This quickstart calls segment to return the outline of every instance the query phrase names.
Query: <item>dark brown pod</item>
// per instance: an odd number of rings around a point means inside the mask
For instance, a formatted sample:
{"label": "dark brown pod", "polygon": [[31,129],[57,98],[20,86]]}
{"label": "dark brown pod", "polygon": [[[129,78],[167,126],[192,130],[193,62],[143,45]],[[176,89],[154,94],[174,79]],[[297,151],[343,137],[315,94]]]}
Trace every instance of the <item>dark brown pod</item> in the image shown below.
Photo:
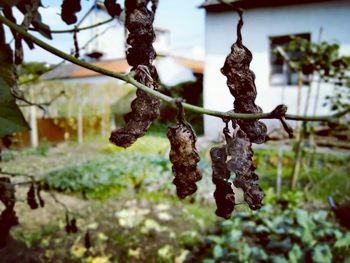
{"label": "dark brown pod", "polygon": [[35,194],[35,188],[33,183],[32,183],[27,193],[27,203],[30,207],[32,209],[37,209],[39,205],[38,205]]}
{"label": "dark brown pod", "polygon": [[[132,69],[135,73],[135,79],[151,89],[157,89],[158,74],[155,68],[152,64],[156,56],[156,53],[152,45],[155,39],[155,35],[153,27],[154,14],[156,1],[152,5],[152,10],[147,9],[148,0],[125,0],[125,12],[126,14],[125,25],[128,31],[127,43],[130,45],[127,50],[126,57],[129,65],[133,67]],[[126,125],[122,128],[113,131],[110,137],[110,142],[114,144],[125,148],[130,146],[140,137],[145,135],[153,121],[159,116],[160,104],[160,100],[139,89],[137,92],[137,97],[131,104],[132,111],[125,116]]]}
{"label": "dark brown pod", "polygon": [[39,201],[40,206],[43,207],[45,206],[45,202],[42,197],[41,195],[42,187],[41,183],[40,182],[37,186],[37,189],[36,194]]}
{"label": "dark brown pod", "polygon": [[0,201],[4,204],[5,208],[2,212],[0,216],[0,248],[2,248],[7,245],[6,244],[9,233],[11,228],[14,226],[18,225],[18,219],[14,210],[15,202],[15,189],[13,185],[11,183],[10,179],[6,177],[0,177]]}
{"label": "dark brown pod", "polygon": [[80,0],[63,0],[63,2],[61,8],[61,17],[64,22],[69,25],[77,22],[77,18],[76,13],[80,11],[81,9],[81,7]]}
{"label": "dark brown pod", "polygon": [[89,250],[91,246],[91,241],[90,234],[89,230],[87,230],[85,235],[84,238],[84,245],[87,250]]}
{"label": "dark brown pod", "polygon": [[233,182],[236,187],[241,188],[244,192],[244,199],[251,209],[255,210],[261,208],[264,195],[263,191],[258,184],[259,177],[255,172],[255,167],[252,159],[253,153],[252,149],[252,145],[247,136],[242,130],[238,129],[235,135],[227,144],[227,152],[228,156],[227,167],[228,170],[235,173],[236,176]]}
{"label": "dark brown pod", "polygon": [[[249,69],[250,64],[252,60],[252,53],[242,43],[241,28],[243,25],[242,13],[239,11],[240,19],[237,28],[237,41],[232,45],[230,54],[226,58],[224,65],[220,71],[227,77],[227,84],[231,93],[235,97],[234,106],[234,111],[238,113],[253,113],[255,114],[263,112],[261,108],[255,104],[255,101],[257,94],[255,83],[255,73]],[[245,132],[252,143],[264,143],[266,139],[267,128],[265,124],[257,120],[238,120],[237,122],[241,129]]]}
{"label": "dark brown pod", "polygon": [[230,218],[235,206],[235,198],[233,190],[231,184],[228,180],[230,177],[230,172],[227,168],[226,163],[227,156],[226,151],[226,147],[225,145],[221,147],[215,147],[210,150],[210,154],[212,162],[212,169],[213,171],[212,176],[212,180],[216,187],[214,194],[215,199],[217,208],[215,212],[217,216],[222,217],[226,219]]}
{"label": "dark brown pod", "polygon": [[107,11],[111,17],[119,16],[121,14],[122,10],[121,6],[117,2],[116,0],[105,0],[104,2],[105,8],[106,6]]}
{"label": "dark brown pod", "polygon": [[[110,140],[113,144],[126,148],[130,146],[140,137],[146,134],[150,126],[153,122],[159,115],[160,104],[160,100],[150,95],[144,91],[139,89],[137,92],[137,97],[131,104],[132,111],[125,116],[126,125],[123,128],[115,130],[111,133]],[[156,86],[151,77],[147,67],[143,66],[139,66],[135,71],[135,77],[137,80],[141,80],[151,88]]]}
{"label": "dark brown pod", "polygon": [[190,124],[184,120],[184,113],[181,102],[178,103],[179,110],[177,123],[176,127],[170,128],[168,129],[167,136],[170,142],[171,148],[169,156],[171,163],[172,161],[173,166],[172,168],[175,178],[173,182],[176,186],[177,194],[180,199],[182,199],[196,192],[197,189],[196,182],[200,180],[202,176],[200,172],[197,168],[197,163],[199,162],[200,158],[195,145],[197,137]]}

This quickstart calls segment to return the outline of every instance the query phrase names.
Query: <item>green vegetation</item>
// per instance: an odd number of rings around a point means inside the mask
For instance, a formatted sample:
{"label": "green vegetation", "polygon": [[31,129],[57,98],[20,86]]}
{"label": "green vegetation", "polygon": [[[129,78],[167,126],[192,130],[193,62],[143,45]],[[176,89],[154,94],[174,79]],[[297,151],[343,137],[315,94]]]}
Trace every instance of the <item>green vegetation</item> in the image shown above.
{"label": "green vegetation", "polygon": [[[177,199],[172,179],[171,164],[168,160],[169,144],[167,138],[154,134],[140,139],[129,149],[119,148],[95,139],[81,146],[74,144],[59,145],[45,144],[37,150],[28,149],[23,151],[5,151],[4,156],[13,156],[2,163],[4,171],[20,160],[21,165],[16,168],[18,172],[26,172],[32,163],[43,164],[43,177],[49,188],[61,192],[57,198],[67,205],[77,219],[78,233],[67,235],[64,230],[65,226],[64,210],[44,192],[44,198],[47,204],[45,208],[31,212],[25,203],[19,205],[18,212],[23,223],[21,227],[15,228],[12,237],[25,245],[20,250],[16,249],[17,260],[31,253],[38,262],[224,262],[344,262],[350,255],[350,234],[338,224],[325,201],[327,196],[331,194],[341,203],[345,200],[348,187],[349,156],[344,154],[327,154],[304,152],[302,170],[297,191],[289,191],[288,186],[293,158],[291,150],[286,147],[283,153],[282,165],[283,173],[282,196],[277,197],[275,187],[278,162],[277,148],[255,148],[255,160],[266,196],[264,200],[265,205],[262,210],[251,212],[245,204],[237,205],[236,211],[230,220],[224,221],[215,216],[215,206],[212,195],[214,188],[211,179],[211,165],[207,148],[202,150],[199,167],[203,174],[203,178],[198,185],[198,191],[193,197],[182,200]],[[88,250],[85,245],[85,234],[89,231],[91,246]],[[43,211],[50,215],[51,219],[41,218]],[[238,192],[237,202],[242,203],[243,197]],[[25,219],[26,215],[32,219],[35,212],[35,221]],[[40,220],[49,220],[43,224]]]}
{"label": "green vegetation", "polygon": [[281,209],[281,206],[266,205],[258,212],[240,212],[235,214],[231,220],[225,221],[218,223],[215,230],[205,237],[202,246],[196,246],[196,251],[194,256],[197,260],[208,263],[213,262],[321,262],[342,262],[350,257],[350,234],[330,220],[328,212],[323,210],[319,210],[311,212],[299,208],[287,209]]}

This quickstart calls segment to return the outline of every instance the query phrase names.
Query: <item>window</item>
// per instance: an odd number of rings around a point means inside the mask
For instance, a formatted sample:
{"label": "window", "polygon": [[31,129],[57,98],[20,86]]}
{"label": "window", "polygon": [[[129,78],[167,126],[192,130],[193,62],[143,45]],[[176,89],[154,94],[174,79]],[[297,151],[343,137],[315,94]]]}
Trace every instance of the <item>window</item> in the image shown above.
{"label": "window", "polygon": [[[298,81],[298,74],[289,64],[279,52],[276,52],[276,48],[280,47],[284,49],[292,39],[294,37],[298,37],[303,38],[310,41],[311,37],[310,33],[302,33],[304,34],[286,35],[282,36],[270,37],[270,62],[271,66],[270,79],[270,85],[297,85]],[[303,57],[303,53],[299,51],[293,52],[287,52],[288,57],[292,59],[300,59]],[[309,81],[304,80],[305,85]]]}

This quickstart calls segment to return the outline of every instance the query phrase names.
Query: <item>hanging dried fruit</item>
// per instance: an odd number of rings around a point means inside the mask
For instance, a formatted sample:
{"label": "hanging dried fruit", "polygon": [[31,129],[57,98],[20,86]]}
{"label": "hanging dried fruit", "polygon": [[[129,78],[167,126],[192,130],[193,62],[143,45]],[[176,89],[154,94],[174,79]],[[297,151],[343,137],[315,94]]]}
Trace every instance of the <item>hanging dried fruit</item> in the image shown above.
{"label": "hanging dried fruit", "polygon": [[116,0],[105,0],[104,2],[105,8],[106,6],[107,11],[111,17],[119,16],[121,14],[122,10],[121,6],[117,2]]}
{"label": "hanging dried fruit", "polygon": [[78,232],[78,228],[76,224],[76,219],[73,217],[71,220],[69,217],[68,211],[66,211],[66,228],[65,226],[66,233],[76,233]]}
{"label": "hanging dried fruit", "polygon": [[[125,148],[130,146],[141,136],[145,135],[153,121],[159,116],[159,111],[160,103],[159,99],[155,98],[144,91],[139,89],[136,93],[137,97],[131,104],[132,111],[125,116],[126,125],[123,128],[113,131],[110,137],[110,141],[116,145],[120,146]],[[153,87],[154,83],[152,78],[149,73],[148,68],[144,66],[139,66],[135,71],[135,79],[145,84],[149,87]]]}
{"label": "hanging dried fruit", "polygon": [[216,202],[217,209],[215,213],[219,216],[228,219],[231,215],[234,209],[235,205],[235,198],[233,190],[230,182],[228,181],[230,177],[230,172],[227,168],[226,164],[227,156],[226,149],[226,145],[219,147],[215,147],[210,150],[210,154],[212,162],[212,168],[213,172],[212,176],[212,180],[216,187],[216,189],[214,193],[214,197]]}
{"label": "hanging dried fruit", "polygon": [[169,139],[171,145],[171,149],[169,157],[173,165],[172,169],[174,174],[175,178],[173,182],[176,186],[177,193],[178,197],[182,199],[196,192],[197,189],[196,182],[200,180],[202,176],[200,172],[197,168],[197,163],[199,162],[200,158],[195,145],[197,137],[190,124],[185,121],[184,111],[181,102],[177,102],[178,110],[177,123],[176,127],[168,129],[167,136]]}
{"label": "hanging dried fruit", "polygon": [[227,156],[228,154],[227,168],[230,172],[234,172],[236,176],[233,182],[236,187],[241,188],[244,192],[244,199],[251,209],[255,210],[261,208],[264,195],[263,190],[259,186],[257,182],[259,178],[255,171],[255,167],[252,158],[253,156],[252,145],[247,136],[241,129],[238,129],[232,139],[228,142],[227,147]]}
{"label": "hanging dried fruit", "polygon": [[[233,191],[229,182],[230,172],[235,173],[234,185],[244,191],[244,199],[251,209],[259,209],[262,205],[264,193],[257,183],[258,179],[252,159],[253,154],[252,147],[252,143],[262,143],[266,141],[266,137],[267,129],[265,124],[257,120],[237,120],[234,124],[236,128],[232,139],[229,133],[228,126],[223,130],[226,138],[226,145],[219,148],[212,148],[211,155],[213,161],[213,182],[218,186],[222,187],[226,191],[229,198],[222,198],[220,190],[216,190],[216,200],[218,208],[223,206],[221,216],[228,218],[232,213],[234,206],[234,198],[231,197]],[[241,29],[243,25],[242,11],[238,10],[240,17],[237,27],[237,41],[232,45],[230,54],[226,58],[224,65],[221,71],[227,78],[227,84],[231,93],[235,97],[234,106],[234,111],[238,113],[261,113],[262,109],[255,104],[257,93],[255,82],[255,75],[249,68],[252,58],[251,52],[242,43]],[[226,161],[226,165],[222,164],[224,158]],[[220,180],[214,178],[220,178]]]}
{"label": "hanging dried fruit", "polygon": [[0,248],[5,247],[6,243],[11,227],[18,225],[18,219],[14,210],[15,202],[15,191],[14,187],[11,183],[10,179],[5,177],[1,177],[0,180],[0,201],[4,204],[5,208],[2,212],[0,216]]}
{"label": "hanging dried fruit", "polygon": [[27,193],[27,203],[30,207],[32,209],[37,209],[39,205],[38,205],[35,194],[35,190],[34,183],[31,183],[31,185]]}
{"label": "hanging dried fruit", "polygon": [[80,0],[63,0],[61,12],[61,17],[64,22],[69,25],[77,22],[77,18],[76,13],[80,11],[81,9],[81,7]]}
{"label": "hanging dried fruit", "polygon": [[[125,3],[125,12],[126,14],[125,25],[128,31],[127,43],[131,46],[127,50],[127,60],[135,74],[134,78],[139,82],[152,89],[157,89],[158,74],[152,63],[156,56],[155,50],[152,45],[155,39],[155,35],[153,27],[154,14],[155,10],[151,11],[146,7],[150,0],[127,0]],[[125,116],[126,125],[122,128],[113,131],[110,137],[110,142],[125,148],[131,146],[137,139],[145,134],[152,123],[159,115],[160,103],[159,99],[149,95],[145,92],[141,90],[137,90],[137,97],[131,104],[132,111]]]}
{"label": "hanging dried fruit", "polygon": [[[227,84],[231,93],[235,97],[234,106],[234,111],[237,113],[251,113],[255,114],[263,112],[261,108],[255,104],[255,101],[257,94],[255,83],[255,74],[248,68],[252,60],[252,54],[242,43],[241,29],[243,25],[242,12],[239,12],[240,18],[237,28],[237,41],[231,46],[231,52],[227,57],[221,71],[227,78]],[[251,142],[256,143],[264,143],[266,139],[267,128],[265,124],[257,120],[238,120],[237,123],[247,135]]]}
{"label": "hanging dried fruit", "polygon": [[39,201],[40,206],[43,207],[45,206],[45,202],[42,197],[41,194],[42,186],[40,182],[37,186],[37,192],[36,190],[37,197]]}

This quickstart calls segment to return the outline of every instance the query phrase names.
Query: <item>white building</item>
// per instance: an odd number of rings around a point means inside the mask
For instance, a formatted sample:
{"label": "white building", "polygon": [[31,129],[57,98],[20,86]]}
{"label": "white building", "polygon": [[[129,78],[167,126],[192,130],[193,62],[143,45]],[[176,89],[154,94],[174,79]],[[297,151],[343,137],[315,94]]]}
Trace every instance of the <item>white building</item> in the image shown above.
{"label": "white building", "polygon": [[[256,102],[266,112],[273,110],[276,105],[283,103],[288,106],[288,113],[297,114],[297,88],[295,81],[288,79],[284,72],[273,72],[274,66],[271,59],[273,46],[276,41],[283,40],[283,37],[290,35],[301,35],[315,42],[319,40],[321,31],[321,41],[336,42],[340,44],[340,50],[342,54],[350,54],[350,0],[318,1],[314,0],[302,1],[282,0],[278,1],[272,0],[228,0],[222,1],[208,0],[201,6],[206,10],[205,27],[205,45],[206,53],[204,75],[204,106],[211,109],[227,111],[232,109],[233,98],[230,94],[226,84],[226,77],[221,74],[220,69],[223,65],[232,43],[236,41],[236,28],[238,16],[231,6],[240,6],[244,8],[243,44],[250,49],[253,55],[253,60],[250,67],[255,72],[258,95]],[[216,138],[222,130],[223,125],[222,120],[205,115],[205,132],[208,137]],[[317,105],[317,115],[330,113],[328,109],[322,106],[324,97],[332,92],[332,86],[323,83],[320,90],[320,101]],[[313,83],[309,110],[307,114],[312,114],[315,101],[316,84]],[[302,87],[302,106],[305,100],[307,88]],[[277,123],[272,121],[264,121],[269,123],[270,128]],[[301,112],[305,111],[303,106]]]}

